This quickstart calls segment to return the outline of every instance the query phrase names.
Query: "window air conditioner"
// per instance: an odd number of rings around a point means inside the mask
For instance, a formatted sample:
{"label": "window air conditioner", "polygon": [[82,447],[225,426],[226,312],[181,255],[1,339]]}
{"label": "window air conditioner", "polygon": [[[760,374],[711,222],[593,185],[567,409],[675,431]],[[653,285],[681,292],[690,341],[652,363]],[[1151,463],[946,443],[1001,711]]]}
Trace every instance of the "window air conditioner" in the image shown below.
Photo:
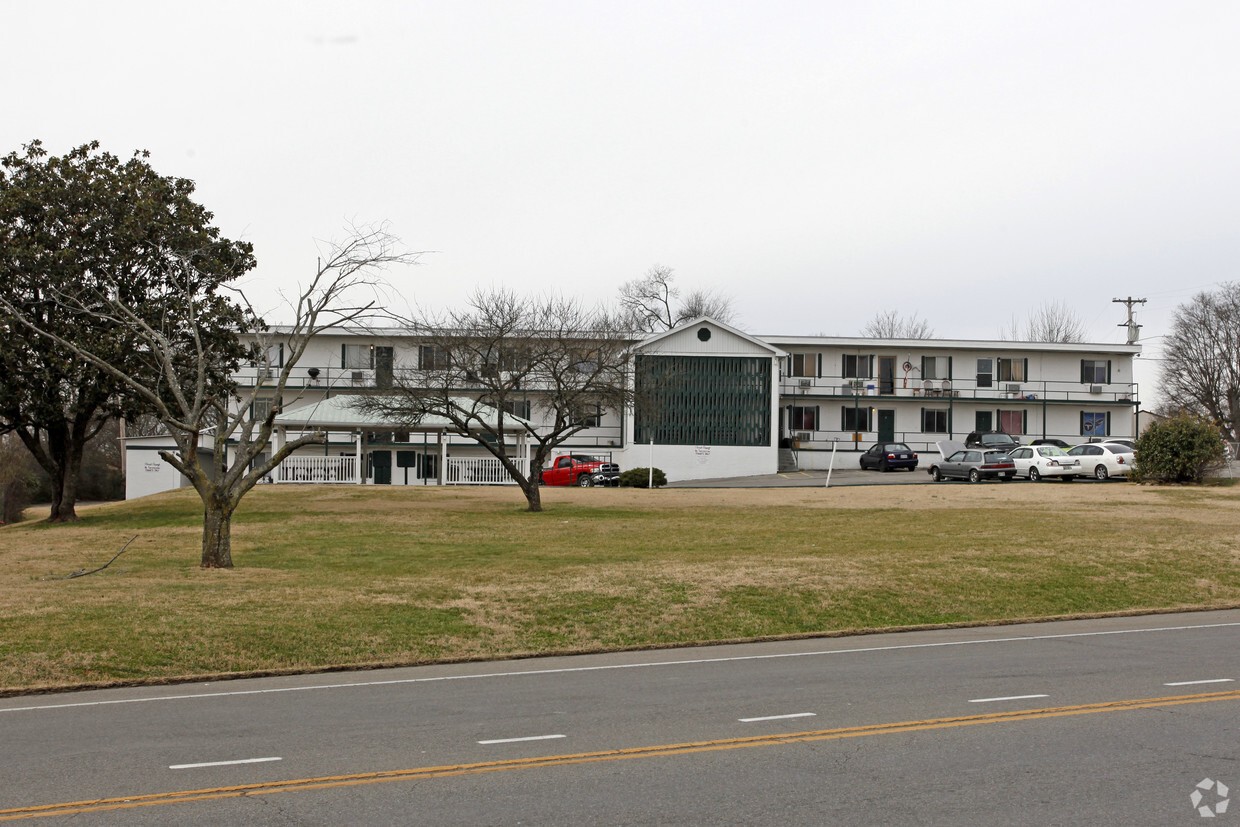
{"label": "window air conditioner", "polygon": [[851,379],[850,382],[850,386],[852,390],[863,390],[865,386],[865,379]]}
{"label": "window air conditioner", "polygon": [[793,432],[793,440],[800,442],[809,442],[812,438],[812,434],[809,432]]}
{"label": "window air conditioner", "polygon": [[812,381],[809,379],[800,379],[798,385],[802,388],[808,388],[812,386]]}
{"label": "window air conditioner", "polygon": [[1007,393],[1014,394],[1019,394],[1021,391],[1021,384],[1007,384],[1005,387]]}
{"label": "window air conditioner", "polygon": [[366,374],[364,371],[352,371],[351,376],[351,382],[353,386],[358,387],[367,385]]}
{"label": "window air conditioner", "polygon": [[1090,385],[1089,390],[1090,394],[1102,394],[1102,385]]}

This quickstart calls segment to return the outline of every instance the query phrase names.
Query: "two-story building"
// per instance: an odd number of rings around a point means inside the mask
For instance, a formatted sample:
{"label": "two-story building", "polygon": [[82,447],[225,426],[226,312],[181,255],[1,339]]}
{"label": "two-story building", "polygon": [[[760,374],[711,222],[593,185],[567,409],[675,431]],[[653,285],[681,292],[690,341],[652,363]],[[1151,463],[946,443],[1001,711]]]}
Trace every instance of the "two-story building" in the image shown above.
{"label": "two-story building", "polygon": [[1132,363],[1141,350],[1138,345],[924,339],[910,340],[881,340],[857,338],[765,336],[760,338],[785,351],[781,384],[781,430],[802,468],[825,468],[825,452],[842,443],[850,448],[878,441],[903,441],[918,451],[932,451],[939,440],[959,438],[972,431],[1003,431],[1025,441],[1035,438],[1058,438],[1073,443],[1109,436],[1133,438],[1138,398]]}
{"label": "two-story building", "polygon": [[[936,443],[978,430],[1002,430],[1022,440],[1054,436],[1073,443],[1104,436],[1133,437],[1139,403],[1132,368],[1138,345],[949,340],[884,340],[837,337],[752,336],[705,317],[636,342],[633,376],[675,376],[674,382],[654,382],[638,410],[601,410],[562,449],[604,455],[626,468],[656,465],[672,480],[704,479],[776,473],[782,461],[800,468],[856,467],[856,453],[875,441],[902,440],[918,451],[933,451]],[[358,395],[383,393],[399,370],[433,368],[437,349],[404,330],[337,331],[317,337],[295,367],[280,403],[275,444],[307,431],[324,430],[328,444],[305,447],[278,468],[272,482],[336,482],[391,485],[502,484],[507,481],[495,460],[474,439],[453,433],[446,422],[428,417],[412,428],[363,416],[352,404]],[[167,445],[157,437],[127,442],[127,496],[176,487],[151,452]],[[503,411],[517,454],[527,451],[521,421],[543,422],[538,391],[534,387]],[[257,389],[251,414],[260,418],[277,400],[263,391],[264,374],[283,366],[283,348],[277,344],[268,355],[272,368],[246,367],[237,376],[243,391]]]}

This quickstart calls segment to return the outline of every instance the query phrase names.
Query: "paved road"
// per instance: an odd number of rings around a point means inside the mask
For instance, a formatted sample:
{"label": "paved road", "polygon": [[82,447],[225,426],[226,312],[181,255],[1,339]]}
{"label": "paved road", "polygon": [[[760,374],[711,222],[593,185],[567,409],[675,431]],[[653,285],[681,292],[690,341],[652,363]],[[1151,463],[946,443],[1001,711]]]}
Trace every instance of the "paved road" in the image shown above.
{"label": "paved road", "polygon": [[90,692],[0,700],[0,819],[48,815],[95,824],[1240,824],[1240,805],[1203,823],[1189,796],[1197,789],[1201,806],[1220,806],[1218,780],[1240,793],[1240,611],[893,634]]}

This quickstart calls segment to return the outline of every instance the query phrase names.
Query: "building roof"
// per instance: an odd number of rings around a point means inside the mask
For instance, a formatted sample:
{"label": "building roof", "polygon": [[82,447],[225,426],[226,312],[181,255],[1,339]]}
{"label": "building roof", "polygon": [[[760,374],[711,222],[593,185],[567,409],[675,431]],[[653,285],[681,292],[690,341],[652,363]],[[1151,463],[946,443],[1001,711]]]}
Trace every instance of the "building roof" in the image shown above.
{"label": "building roof", "polygon": [[[357,408],[357,402],[367,396],[355,394],[345,394],[330,397],[283,411],[275,417],[275,425],[305,429],[361,429],[388,428],[421,432],[451,431],[455,429],[454,424],[443,416],[424,416],[418,424],[414,425],[389,419],[377,414],[365,413]],[[498,420],[498,413],[494,408],[480,405],[474,400],[462,397],[458,400],[462,407],[474,406],[489,427],[495,428]],[[505,413],[503,432],[523,433],[529,423],[522,418]]]}
{"label": "building roof", "polygon": [[926,339],[883,339],[868,337],[761,335],[754,338],[786,349],[800,347],[834,347],[849,350],[936,350],[1050,352],[1061,352],[1091,354],[1118,354],[1141,355],[1142,349],[1141,344],[1111,343],[1078,343],[951,339],[930,338]]}

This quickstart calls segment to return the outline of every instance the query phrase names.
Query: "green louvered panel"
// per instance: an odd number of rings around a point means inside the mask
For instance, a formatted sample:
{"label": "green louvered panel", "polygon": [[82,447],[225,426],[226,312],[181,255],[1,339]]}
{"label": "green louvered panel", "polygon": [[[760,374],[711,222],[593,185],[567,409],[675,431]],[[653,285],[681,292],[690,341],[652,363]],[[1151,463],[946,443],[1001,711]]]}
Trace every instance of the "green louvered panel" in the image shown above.
{"label": "green louvered panel", "polygon": [[769,446],[771,434],[771,359],[689,356],[638,356],[636,363],[636,442],[672,445]]}

